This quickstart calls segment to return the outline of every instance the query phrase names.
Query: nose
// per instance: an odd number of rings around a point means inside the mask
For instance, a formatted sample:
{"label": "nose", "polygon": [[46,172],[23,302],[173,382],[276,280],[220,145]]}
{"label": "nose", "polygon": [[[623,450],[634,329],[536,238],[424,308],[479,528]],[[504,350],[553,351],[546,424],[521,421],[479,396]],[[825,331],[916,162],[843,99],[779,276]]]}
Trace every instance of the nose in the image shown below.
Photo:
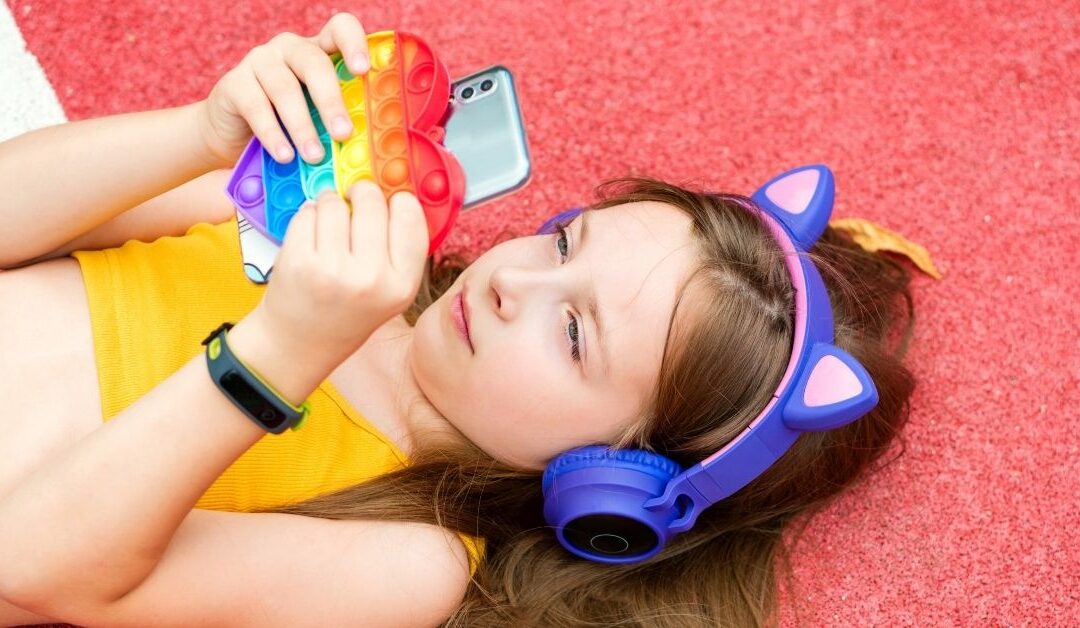
{"label": "nose", "polygon": [[494,270],[490,276],[490,297],[497,313],[502,319],[511,319],[518,315],[526,300],[546,293],[548,288],[554,286],[554,274],[551,269],[533,268],[509,265],[504,265]]}

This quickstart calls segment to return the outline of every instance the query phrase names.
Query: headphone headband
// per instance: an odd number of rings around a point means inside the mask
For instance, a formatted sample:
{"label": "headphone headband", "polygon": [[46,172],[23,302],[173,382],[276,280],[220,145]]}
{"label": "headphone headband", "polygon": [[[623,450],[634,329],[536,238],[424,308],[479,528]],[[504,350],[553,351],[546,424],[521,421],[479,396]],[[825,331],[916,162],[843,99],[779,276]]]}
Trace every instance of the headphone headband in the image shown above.
{"label": "headphone headband", "polygon": [[[751,198],[761,210],[759,214],[780,246],[795,290],[795,316],[792,352],[783,377],[767,406],[738,436],[706,459],[682,472],[677,464],[651,452],[612,451],[596,446],[570,450],[551,463],[544,475],[545,515],[565,547],[579,556],[607,563],[635,562],[653,556],[676,534],[689,530],[704,509],[736,492],[773,465],[791,446],[801,432],[835,429],[869,412],[878,402],[876,387],[860,363],[834,344],[834,323],[827,291],[818,270],[805,254],[826,229],[834,200],[834,178],[829,168],[820,164],[801,167],[778,175],[759,188]],[[626,483],[629,499],[600,498],[616,481]],[[653,478],[630,478],[631,472],[641,475],[643,459],[653,466],[644,472]],[[601,484],[607,487],[592,494],[592,503],[582,495]],[[577,210],[568,211],[547,222],[541,229]],[[663,465],[651,458],[661,458],[668,475],[657,472]],[[553,491],[557,475],[559,488]]]}

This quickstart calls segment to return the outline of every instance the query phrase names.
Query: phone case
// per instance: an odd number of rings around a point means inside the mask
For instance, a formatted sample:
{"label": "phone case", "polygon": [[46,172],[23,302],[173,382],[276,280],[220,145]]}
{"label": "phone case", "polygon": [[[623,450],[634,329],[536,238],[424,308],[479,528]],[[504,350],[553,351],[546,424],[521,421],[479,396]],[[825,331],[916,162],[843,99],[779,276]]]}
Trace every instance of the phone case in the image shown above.
{"label": "phone case", "polygon": [[344,142],[332,141],[309,97],[307,102],[327,155],[320,164],[308,164],[297,156],[288,164],[277,163],[254,137],[241,156],[225,189],[243,220],[237,219],[247,276],[257,283],[265,283],[291,218],[305,200],[314,199],[324,189],[335,189],[345,199],[350,186],[363,178],[377,182],[388,199],[395,192],[406,189],[416,195],[424,209],[430,234],[429,255],[444,241],[460,211],[464,195],[464,175],[455,158],[440,143],[446,131],[439,125],[449,104],[450,86],[449,72],[420,38],[405,32],[384,31],[367,36],[372,69],[360,78],[350,74],[339,55],[333,57],[345,102],[354,125],[354,135]]}
{"label": "phone case", "polygon": [[[456,80],[453,84],[454,100],[443,124],[446,129],[444,145],[455,157],[466,174],[466,183],[462,212],[520,189],[528,182],[531,173],[531,163],[525,130],[512,73],[504,66],[494,65]],[[461,100],[460,93],[471,87],[484,96],[471,100]],[[489,79],[493,86],[489,92],[481,92],[481,84]]]}

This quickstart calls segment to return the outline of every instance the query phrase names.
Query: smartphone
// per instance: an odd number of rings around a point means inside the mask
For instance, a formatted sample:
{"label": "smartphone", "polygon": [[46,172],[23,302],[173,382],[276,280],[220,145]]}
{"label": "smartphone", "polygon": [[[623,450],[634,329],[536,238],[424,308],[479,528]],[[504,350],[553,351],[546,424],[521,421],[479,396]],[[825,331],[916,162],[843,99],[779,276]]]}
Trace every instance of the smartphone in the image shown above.
{"label": "smartphone", "polygon": [[[495,65],[454,81],[451,88],[451,101],[441,125],[446,129],[443,146],[453,154],[462,168],[466,183],[462,212],[522,188],[531,176],[531,164],[525,131],[512,74],[505,66]],[[255,284],[264,284],[268,282],[280,246],[257,230],[237,211],[241,252],[245,274]]]}

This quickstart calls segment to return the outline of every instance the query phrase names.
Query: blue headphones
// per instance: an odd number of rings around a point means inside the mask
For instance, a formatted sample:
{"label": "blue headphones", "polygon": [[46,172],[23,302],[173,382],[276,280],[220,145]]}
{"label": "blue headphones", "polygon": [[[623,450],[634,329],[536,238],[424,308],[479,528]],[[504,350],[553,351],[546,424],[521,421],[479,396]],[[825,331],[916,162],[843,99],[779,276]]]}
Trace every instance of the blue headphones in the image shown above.
{"label": "blue headphones", "polygon": [[[782,248],[797,296],[793,345],[786,371],[769,404],[736,438],[701,462],[684,471],[676,462],[653,452],[632,449],[612,450],[605,446],[585,446],[565,452],[551,461],[543,474],[544,515],[562,545],[573,554],[597,562],[615,564],[633,563],[654,556],[677,534],[689,530],[703,510],[736,492],[775,463],[790,447],[801,432],[830,430],[844,425],[869,412],[878,402],[878,393],[866,370],[851,356],[834,345],[834,321],[827,292],[817,268],[804,255],[824,232],[831,214],[834,197],[834,175],[825,165],[817,164],[797,168],[774,177],[754,193],[751,199],[763,210],[760,215]],[[570,209],[545,222],[537,233],[550,233],[555,222],[573,218],[581,209]]]}

